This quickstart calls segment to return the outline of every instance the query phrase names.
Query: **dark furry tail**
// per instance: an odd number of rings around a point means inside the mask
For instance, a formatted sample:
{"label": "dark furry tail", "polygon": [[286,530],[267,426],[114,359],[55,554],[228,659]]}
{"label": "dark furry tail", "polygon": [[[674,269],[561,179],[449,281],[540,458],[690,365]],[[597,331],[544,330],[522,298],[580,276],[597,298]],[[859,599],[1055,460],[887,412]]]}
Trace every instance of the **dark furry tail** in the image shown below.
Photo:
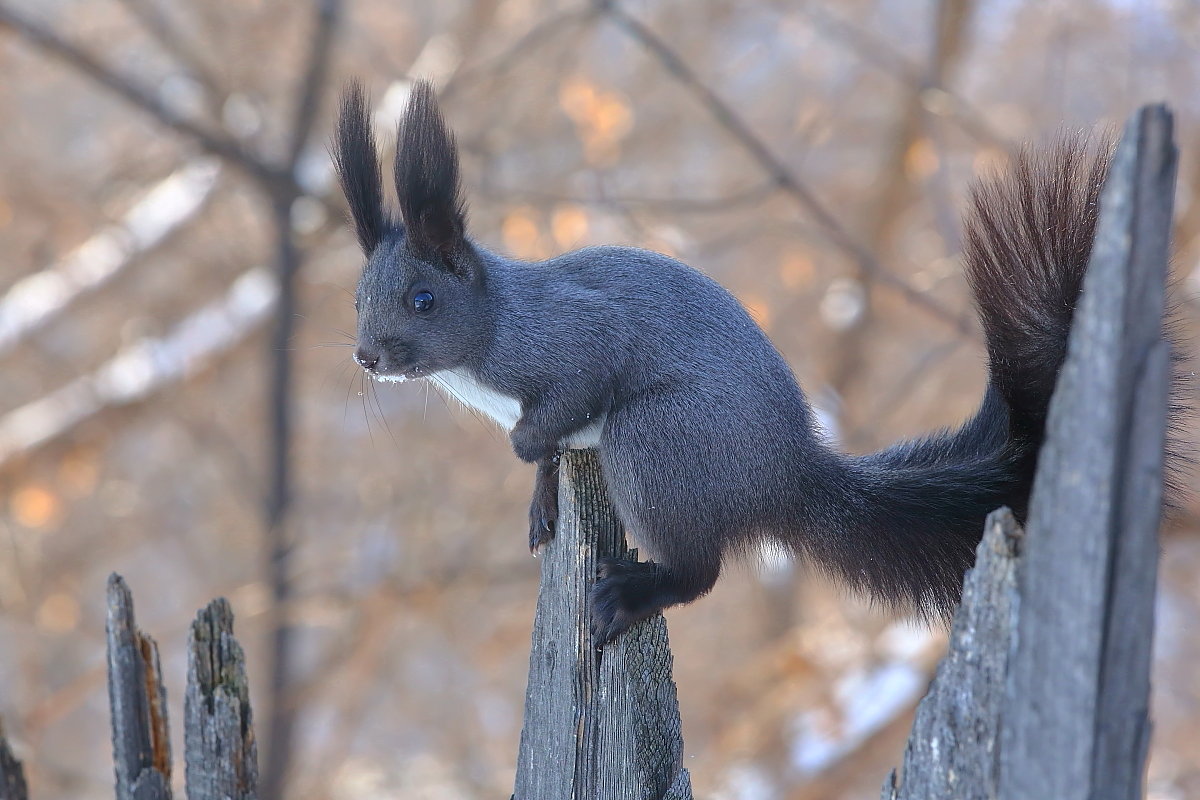
{"label": "dark furry tail", "polygon": [[991,384],[1007,403],[1012,436],[1035,448],[1041,443],[1048,405],[1065,355],[1071,321],[1092,248],[1101,189],[1106,175],[1112,147],[1097,147],[1081,136],[1064,140],[1046,151],[1022,151],[1006,176],[976,185],[965,223],[964,264],[985,331]]}
{"label": "dark furry tail", "polygon": [[1051,395],[1066,353],[1068,334],[1092,247],[1101,188],[1107,172],[1110,149],[1079,137],[1067,139],[1048,149],[1022,152],[1004,175],[977,184],[965,220],[965,269],[981,315],[989,360],[989,386],[978,414],[960,428],[901,444],[850,462],[848,483],[857,496],[842,516],[850,530],[835,553],[813,554],[856,587],[893,604],[948,618],[958,604],[964,573],[972,564],[987,513],[1006,504],[1019,516],[1025,514]]}

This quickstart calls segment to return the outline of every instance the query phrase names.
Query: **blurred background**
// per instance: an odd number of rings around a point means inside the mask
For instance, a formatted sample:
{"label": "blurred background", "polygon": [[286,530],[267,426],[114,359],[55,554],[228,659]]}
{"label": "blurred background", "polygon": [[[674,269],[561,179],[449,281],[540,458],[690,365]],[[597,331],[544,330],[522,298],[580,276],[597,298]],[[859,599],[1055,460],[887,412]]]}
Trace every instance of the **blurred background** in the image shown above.
{"label": "blurred background", "polygon": [[[533,470],[513,458],[504,436],[421,385],[371,387],[350,364],[351,294],[362,262],[332,179],[326,147],[341,83],[358,75],[370,88],[385,149],[413,76],[434,79],[461,144],[473,236],[511,256],[533,260],[591,243],[629,243],[671,253],[720,280],[741,298],[783,351],[846,448],[861,452],[971,414],[984,386],[983,348],[960,269],[958,215],[972,177],[1001,166],[1016,146],[1070,130],[1117,125],[1141,102],[1168,100],[1176,112],[1182,154],[1176,228],[1177,299],[1187,332],[1195,332],[1200,291],[1200,161],[1197,157],[1200,5],[1180,0],[839,0],[668,0],[593,4],[551,0],[315,0],[0,0],[0,600],[0,716],[39,800],[110,797],[112,780],[104,670],[104,578],[118,570],[132,585],[141,626],[160,642],[175,724],[180,717],[186,628],[197,608],[218,594],[230,597],[249,663],[266,798],[500,798],[511,794],[539,565],[526,553],[525,517]],[[882,614],[786,562],[733,568],[708,599],[668,612],[689,767],[699,798],[875,798],[888,768],[899,762],[912,711],[944,646],[944,635]],[[1155,733],[1148,785],[1155,800],[1200,799],[1200,509],[1190,499],[1165,529],[1155,668]]]}

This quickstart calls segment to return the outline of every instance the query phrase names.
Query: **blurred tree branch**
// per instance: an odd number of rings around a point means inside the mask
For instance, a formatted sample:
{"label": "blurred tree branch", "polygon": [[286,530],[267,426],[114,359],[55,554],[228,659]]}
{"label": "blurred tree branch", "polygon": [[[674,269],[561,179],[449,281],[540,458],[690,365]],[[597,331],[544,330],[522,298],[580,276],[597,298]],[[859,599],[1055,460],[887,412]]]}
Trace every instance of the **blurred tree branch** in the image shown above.
{"label": "blurred tree branch", "polygon": [[1010,149],[1010,143],[992,129],[984,117],[964,98],[947,87],[944,80],[929,81],[928,70],[912,62],[885,39],[876,36],[838,15],[816,4],[800,4],[797,10],[818,25],[822,31],[843,42],[861,59],[884,73],[911,85],[920,85],[943,94],[953,102],[944,115],[977,141],[1005,150]]}
{"label": "blurred tree branch", "polygon": [[[287,514],[291,497],[291,474],[293,359],[291,345],[295,329],[296,307],[295,277],[301,262],[290,215],[297,193],[290,187],[280,187],[272,194],[272,211],[276,230],[279,295],[270,352],[272,371],[268,400],[269,416],[268,462],[271,476],[265,510],[265,538],[268,582],[272,596],[270,627],[273,645],[270,659],[268,714],[264,730],[265,763],[260,775],[263,798],[283,798],[291,757],[295,710],[287,696],[291,685],[292,635],[285,611],[292,592],[288,561],[292,545],[287,526]],[[322,91],[328,76],[330,59],[341,8],[340,0],[314,0],[315,21],[304,73],[298,91],[285,165],[287,173],[292,175],[311,134]]]}
{"label": "blurred tree branch", "polygon": [[341,12],[341,0],[315,0],[315,24],[304,76],[298,92],[298,100],[291,128],[291,140],[286,162],[289,171],[295,167],[311,134],[319,104],[327,80],[334,39]]}
{"label": "blurred tree branch", "polygon": [[906,401],[911,399],[917,388],[935,368],[957,351],[964,341],[961,337],[955,337],[926,348],[917,358],[911,367],[891,386],[887,392],[875,400],[871,409],[864,416],[865,422],[847,433],[845,438],[850,441],[873,441],[887,426],[888,420],[903,407]]}
{"label": "blurred tree branch", "polygon": [[[285,610],[291,591],[288,569],[290,542],[285,525],[291,490],[292,368],[291,342],[295,331],[296,302],[295,279],[301,260],[291,222],[292,203],[305,193],[295,179],[295,169],[308,142],[329,70],[330,58],[341,7],[339,0],[314,0],[315,22],[304,72],[300,82],[284,161],[277,165],[253,153],[233,138],[211,131],[179,115],[153,95],[41,23],[0,4],[0,26],[7,27],[49,55],[61,61],[154,118],[158,122],[247,173],[269,201],[276,232],[278,295],[269,355],[271,374],[267,407],[269,422],[268,458],[269,486],[264,508],[267,577],[272,596],[270,694],[264,744],[267,759],[261,783],[265,798],[281,797],[290,759],[294,709],[284,696],[288,690],[291,638]],[[195,61],[170,29],[139,13],[138,17],[173,56],[180,57],[195,71]]]}
{"label": "blurred tree branch", "polygon": [[750,129],[746,122],[701,79],[666,41],[614,2],[601,2],[597,5],[613,23],[654,57],[670,75],[687,89],[723,129],[727,131],[782,190],[796,201],[798,205],[818,222],[828,240],[852,259],[863,273],[896,290],[912,303],[962,335],[970,335],[973,329],[969,319],[951,310],[885,268],[868,249],[851,234],[810,190],[805,183],[774,154],[762,139]]}
{"label": "blurred tree branch", "polygon": [[212,112],[217,112],[226,94],[215,77],[210,66],[195,47],[166,19],[161,7],[153,7],[144,0],[119,0],[124,7],[155,40],[165,52],[182,64],[205,91],[205,100]]}
{"label": "blurred tree branch", "polygon": [[[0,2],[0,28],[7,28],[49,56],[55,58],[150,116],[157,122],[242,171],[270,196],[285,194],[295,198],[308,193],[297,181],[293,171],[301,148],[307,139],[316,107],[303,108],[304,97],[318,98],[325,78],[312,85],[313,94],[301,94],[289,140],[288,159],[282,164],[277,164],[245,147],[241,142],[225,134],[212,131],[192,120],[184,118],[132,79],[117,72],[80,47],[68,41],[49,27]],[[310,75],[304,85],[308,86],[314,75],[324,75],[328,70],[328,63],[305,65]],[[321,196],[320,201],[336,216],[341,214],[340,208]],[[166,46],[173,35],[169,34],[159,42]],[[301,131],[295,126],[305,120],[308,127]],[[324,52],[324,48],[314,48],[313,55]]]}
{"label": "blurred tree branch", "polygon": [[212,132],[180,116],[146,90],[112,70],[90,54],[67,41],[48,27],[4,5],[0,5],[0,27],[7,27],[38,48],[68,65],[151,116],[162,125],[188,138],[210,153],[220,157],[242,170],[255,180],[268,185],[282,184],[296,186],[290,174],[270,164],[245,149],[239,142],[225,135]]}
{"label": "blurred tree branch", "polygon": [[218,159],[204,156],[193,159],[154,186],[129,207],[120,220],[104,227],[66,255],[40,270],[17,281],[0,294],[0,355],[4,355],[24,339],[56,318],[83,295],[95,291],[188,225],[200,214],[218,183],[220,172]]}
{"label": "blurred tree branch", "polygon": [[502,75],[541,44],[576,23],[585,21],[596,16],[597,10],[587,5],[562,11],[547,18],[535,25],[495,56],[473,66],[467,67],[453,74],[439,92],[443,100],[450,98],[462,87],[481,76],[495,78]]}
{"label": "blurred tree branch", "polygon": [[[909,208],[922,180],[913,176],[909,161],[916,147],[928,145],[936,160],[932,179],[941,179],[936,189],[945,190],[945,159],[932,144],[936,139],[936,125],[924,103],[925,92],[931,87],[946,84],[961,52],[971,14],[971,0],[940,0],[933,9],[929,54],[923,71],[912,71],[897,109],[886,158],[880,169],[880,190],[875,193],[866,224],[867,241],[872,252],[892,252],[904,214]],[[864,289],[864,310],[857,323],[839,337],[829,359],[831,387],[845,399],[856,386],[864,365],[864,353],[874,315],[873,303],[874,275],[859,264],[854,277]],[[948,207],[947,197],[926,184],[925,194],[932,208],[947,251],[955,253],[959,250],[955,215]],[[858,442],[847,440],[850,446],[858,446]]]}
{"label": "blurred tree branch", "polygon": [[765,181],[725,196],[703,197],[652,197],[605,195],[568,195],[528,188],[491,187],[485,183],[480,190],[480,196],[494,200],[551,203],[568,203],[606,207],[619,206],[637,206],[667,213],[684,215],[695,214],[723,214],[733,208],[756,205],[774,194],[779,189],[773,181]]}

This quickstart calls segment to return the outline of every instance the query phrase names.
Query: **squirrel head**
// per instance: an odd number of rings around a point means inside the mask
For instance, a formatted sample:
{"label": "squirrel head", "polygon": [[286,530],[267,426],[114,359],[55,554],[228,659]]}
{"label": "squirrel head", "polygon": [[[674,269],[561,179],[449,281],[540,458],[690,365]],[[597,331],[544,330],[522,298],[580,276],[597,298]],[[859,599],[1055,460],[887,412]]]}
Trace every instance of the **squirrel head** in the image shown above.
{"label": "squirrel head", "polygon": [[433,88],[428,82],[415,82],[399,130],[393,174],[401,212],[399,221],[382,203],[382,173],[365,95],[359,83],[351,82],[343,94],[332,154],[366,264],[354,298],[358,315],[356,361],[374,377],[393,381],[425,376],[472,362],[486,349],[488,309],[483,261],[465,235],[465,206],[461,196],[457,148],[439,110]]}

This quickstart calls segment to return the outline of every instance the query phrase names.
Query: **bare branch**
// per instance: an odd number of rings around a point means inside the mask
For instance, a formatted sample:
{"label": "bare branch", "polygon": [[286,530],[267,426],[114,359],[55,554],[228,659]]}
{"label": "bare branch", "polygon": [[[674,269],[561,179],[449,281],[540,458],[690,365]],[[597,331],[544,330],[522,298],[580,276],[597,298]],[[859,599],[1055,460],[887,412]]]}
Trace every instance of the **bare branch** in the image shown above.
{"label": "bare branch", "polygon": [[964,98],[947,87],[944,80],[928,80],[927,72],[899,52],[890,41],[874,35],[867,31],[815,4],[798,4],[798,11],[806,16],[824,32],[838,39],[854,51],[856,55],[882,72],[908,84],[938,91],[952,102],[945,116],[974,139],[1005,150],[1010,149],[1010,143],[991,128],[981,113]]}
{"label": "bare branch", "polygon": [[219,108],[219,104],[226,94],[220,86],[209,65],[194,46],[174,27],[168,22],[160,8],[153,8],[143,0],[119,0],[126,9],[154,39],[164,51],[180,62],[193,78],[201,84],[207,94],[206,99],[212,109]]}
{"label": "bare branch", "polygon": [[753,206],[769,197],[779,189],[773,182],[764,182],[725,196],[703,197],[661,197],[568,195],[526,188],[499,188],[484,186],[479,192],[480,196],[497,200],[555,203],[570,203],[605,207],[616,206],[637,206],[677,215],[721,213],[740,206]]}
{"label": "bare branch", "polygon": [[319,102],[329,71],[329,64],[333,43],[341,12],[341,0],[316,0],[316,27],[314,31],[305,73],[300,88],[290,135],[290,142],[286,164],[289,172],[294,168],[311,133]]}
{"label": "bare branch", "polygon": [[262,321],[276,300],[277,288],[273,279],[260,268],[253,268],[237,279],[224,297],[201,308],[183,320],[167,335],[161,338],[146,338],[126,348],[92,373],[80,377],[45,396],[12,411],[0,418],[0,466],[38,446],[62,435],[83,421],[108,408],[136,402],[192,373],[202,365],[239,342]]}
{"label": "bare branch", "polygon": [[956,352],[963,343],[963,337],[955,337],[926,348],[915,361],[873,405],[873,410],[864,415],[865,422],[845,435],[844,440],[853,446],[865,442],[872,442],[887,426],[892,417],[911,399],[916,390],[935,368]]}
{"label": "bare branch", "polygon": [[863,273],[896,290],[912,303],[963,335],[970,335],[973,329],[967,318],[947,308],[887,269],[859,242],[850,234],[798,176],[788,168],[748,126],[743,119],[708,86],[699,77],[665,41],[638,20],[614,4],[604,4],[607,17],[658,61],[669,74],[685,87],[709,113],[747,152],[779,187],[820,224],[828,240],[851,258]]}
{"label": "bare branch", "polygon": [[506,72],[543,42],[556,36],[559,32],[576,23],[584,21],[595,16],[596,11],[589,7],[580,7],[561,12],[542,21],[518,38],[508,47],[496,56],[472,67],[461,70],[449,78],[439,93],[444,101],[466,85],[482,76],[496,77]]}
{"label": "bare branch", "polygon": [[207,151],[229,162],[265,184],[295,186],[291,176],[250,153],[232,138],[206,130],[193,122],[182,118],[148,91],[112,70],[90,54],[64,39],[51,29],[4,5],[0,5],[0,27],[7,27],[41,50],[67,64],[83,75],[116,94],[154,118],[162,125],[190,139]]}
{"label": "bare branch", "polygon": [[[272,371],[267,408],[269,419],[268,464],[271,476],[264,511],[267,580],[271,588],[272,600],[270,623],[273,644],[268,689],[270,695],[264,742],[267,756],[262,775],[262,794],[266,797],[282,797],[290,764],[295,711],[288,699],[291,683],[291,629],[286,618],[286,608],[292,592],[289,561],[292,544],[287,527],[287,515],[291,497],[292,387],[293,357],[291,350],[297,306],[295,280],[301,261],[291,221],[292,194],[276,194],[272,199],[277,241],[277,275],[279,295],[269,357]],[[315,26],[295,109],[286,164],[287,173],[292,174],[310,135],[322,89],[328,76],[331,52],[341,9],[340,0],[314,0]]]}
{"label": "bare branch", "polygon": [[[932,114],[925,108],[924,98],[927,87],[941,84],[956,63],[970,15],[970,0],[943,0],[935,4],[928,21],[933,29],[926,64],[920,73],[915,71],[901,92],[888,154],[876,177],[877,190],[864,226],[866,246],[873,252],[892,252],[894,236],[904,213],[921,190],[933,211],[948,255],[958,253],[957,214],[948,202],[946,158],[938,158],[932,181],[915,181],[906,165],[912,149],[924,136],[931,142],[940,142],[939,131]],[[862,285],[865,296],[857,324],[851,326],[835,341],[829,357],[830,370],[829,383],[839,396],[847,397],[857,385],[863,371],[868,330],[873,322],[873,276],[859,268],[855,277]],[[943,192],[934,191],[934,180]]]}
{"label": "bare branch", "polygon": [[193,160],[157,184],[135,203],[119,222],[105,227],[57,263],[18,281],[0,297],[0,356],[28,335],[45,325],[82,295],[100,287],[195,216],[212,193],[220,169],[215,159],[205,157]]}

